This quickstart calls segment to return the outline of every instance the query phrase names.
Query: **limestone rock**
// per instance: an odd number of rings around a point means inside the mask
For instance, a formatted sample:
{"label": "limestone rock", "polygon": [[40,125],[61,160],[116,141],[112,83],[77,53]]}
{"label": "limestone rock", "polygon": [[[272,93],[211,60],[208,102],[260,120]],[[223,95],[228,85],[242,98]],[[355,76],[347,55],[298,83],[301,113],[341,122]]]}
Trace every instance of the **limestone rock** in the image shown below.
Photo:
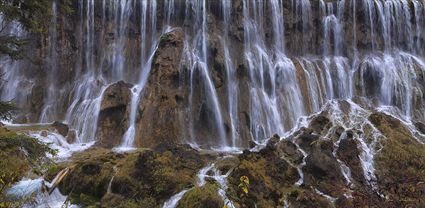
{"label": "limestone rock", "polygon": [[131,98],[131,94],[130,90],[132,86],[131,84],[128,84],[122,81],[120,81],[116,83],[109,86],[105,91],[103,95],[102,101],[100,109],[101,111],[109,109],[122,107],[127,105]]}
{"label": "limestone rock", "polygon": [[62,123],[57,121],[55,121],[52,125],[53,128],[60,134],[65,137],[66,137],[69,131],[69,129],[68,125]]}
{"label": "limestone rock", "polygon": [[220,208],[224,206],[224,203],[222,199],[218,194],[218,185],[213,183],[208,183],[202,187],[197,187],[193,189],[188,191],[179,202],[177,206],[177,208]]}
{"label": "limestone rock", "polygon": [[180,75],[180,64],[183,51],[183,32],[181,28],[177,28],[172,31],[164,35],[161,39],[153,60],[151,72],[146,86],[142,93],[139,105],[139,114],[137,123],[136,142],[136,146],[153,147],[161,143],[177,143],[181,137],[181,133],[180,108],[186,105],[188,97],[187,92],[179,89]]}
{"label": "limestone rock", "polygon": [[76,131],[74,130],[69,130],[69,131],[65,138],[66,138],[66,141],[70,144],[72,144],[76,142],[78,136]]}
{"label": "limestone rock", "polygon": [[104,93],[101,105],[100,112],[98,120],[98,126],[96,134],[97,141],[96,145],[108,148],[114,147],[118,145],[122,142],[122,138],[124,134],[127,130],[129,125],[129,118],[131,98],[131,85],[120,81],[108,87]]}
{"label": "limestone rock", "polygon": [[206,165],[207,156],[201,155],[197,151],[185,146],[176,145],[178,146],[161,145],[156,150],[139,149],[132,152],[123,154],[114,152],[108,149],[98,148],[93,148],[85,152],[79,153],[74,155],[68,167],[71,167],[71,171],[64,179],[59,187],[62,193],[69,195],[71,202],[85,206],[93,206],[110,207],[114,206],[123,207],[159,207],[172,196],[195,185],[198,171]]}

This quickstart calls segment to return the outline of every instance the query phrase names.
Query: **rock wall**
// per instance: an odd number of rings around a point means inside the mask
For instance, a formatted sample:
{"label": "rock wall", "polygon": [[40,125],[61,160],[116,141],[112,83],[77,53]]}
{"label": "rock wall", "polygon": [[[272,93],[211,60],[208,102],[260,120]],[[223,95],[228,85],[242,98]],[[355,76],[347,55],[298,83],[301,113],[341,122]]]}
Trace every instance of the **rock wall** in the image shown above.
{"label": "rock wall", "polygon": [[[64,121],[77,131],[81,141],[97,140],[100,145],[108,137],[107,146],[119,145],[129,123],[130,100],[128,91],[124,92],[123,101],[128,101],[127,105],[110,117],[102,107],[98,112],[96,106],[111,99],[101,92],[120,80],[137,85],[143,80],[147,80],[138,103],[135,146],[152,146],[160,142],[189,142],[208,147],[247,147],[251,141],[259,142],[276,133],[282,134],[295,126],[300,117],[316,112],[329,100],[353,98],[357,96],[367,97],[377,105],[395,105],[407,116],[417,121],[424,120],[424,86],[422,81],[425,67],[421,59],[423,52],[424,37],[423,4],[394,0],[388,2],[363,0],[327,1],[314,0],[278,1],[260,1],[236,0],[229,3],[225,1],[125,1],[122,5],[114,1],[89,1],[73,2],[74,13],[67,15],[59,13],[53,17],[49,36],[36,40],[30,45],[31,59],[20,62],[21,69],[16,73],[8,72],[8,78],[17,82],[2,85],[2,98],[8,98],[13,96],[23,110],[15,122],[41,122]],[[144,76],[146,69],[152,73]],[[166,33],[172,27],[174,32]]]}

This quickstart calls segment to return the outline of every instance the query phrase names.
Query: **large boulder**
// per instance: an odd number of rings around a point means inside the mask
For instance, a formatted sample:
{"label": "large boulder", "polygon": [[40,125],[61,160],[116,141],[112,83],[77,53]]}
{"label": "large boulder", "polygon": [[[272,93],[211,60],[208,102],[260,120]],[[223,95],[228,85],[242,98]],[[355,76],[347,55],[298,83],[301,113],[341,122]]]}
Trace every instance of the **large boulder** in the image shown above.
{"label": "large boulder", "polygon": [[151,72],[149,78],[141,96],[139,106],[139,115],[137,123],[136,142],[136,146],[143,147],[153,147],[160,143],[176,143],[182,136],[180,116],[183,107],[187,105],[188,93],[179,88],[181,75],[179,70],[184,46],[183,42],[184,34],[182,28],[177,28],[162,36],[153,60]]}
{"label": "large boulder", "polygon": [[132,95],[131,90],[131,85],[121,81],[116,83],[109,86],[105,91],[103,95],[98,121],[98,126],[96,134],[97,140],[97,145],[102,147],[111,148],[116,146],[120,144],[122,140],[123,135],[127,130],[129,126],[129,118],[131,98]]}
{"label": "large boulder", "polygon": [[69,128],[66,124],[56,121],[52,124],[52,128],[53,128],[61,135],[65,137],[67,136],[69,132]]}
{"label": "large boulder", "polygon": [[[239,157],[240,163],[235,167],[233,172],[229,176],[229,196],[237,196],[233,201],[242,207],[277,207],[284,204],[279,200],[291,191],[292,184],[295,184],[299,177],[297,170],[279,156],[273,148],[269,147],[257,153],[255,152],[246,151],[241,155]],[[249,185],[245,193],[241,188],[241,177],[247,177],[249,181]]]}
{"label": "large boulder", "polygon": [[214,183],[208,182],[207,184],[201,187],[197,187],[190,190],[185,194],[179,202],[177,206],[177,208],[220,208],[224,206],[224,204],[223,200],[218,194],[218,190],[219,186],[218,185]]}
{"label": "large boulder", "polygon": [[129,153],[120,153],[114,152],[109,149],[95,148],[73,155],[70,161],[60,165],[69,167],[70,171],[64,178],[59,187],[61,192],[69,196],[69,200],[73,203],[89,207],[95,205],[95,207],[160,207],[166,201],[174,195],[184,190],[195,186],[198,171],[205,166],[209,156],[202,155],[197,151],[187,146],[181,145],[172,146],[168,145],[161,145],[152,150],[148,149],[139,149]]}

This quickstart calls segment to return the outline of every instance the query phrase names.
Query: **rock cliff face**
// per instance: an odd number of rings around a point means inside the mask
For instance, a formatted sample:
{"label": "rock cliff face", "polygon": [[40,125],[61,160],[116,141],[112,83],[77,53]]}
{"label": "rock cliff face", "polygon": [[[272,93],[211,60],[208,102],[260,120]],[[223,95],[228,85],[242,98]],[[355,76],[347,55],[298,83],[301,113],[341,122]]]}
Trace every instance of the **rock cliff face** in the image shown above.
{"label": "rock cliff face", "polygon": [[[133,145],[151,147],[166,140],[172,143],[190,142],[203,147],[247,147],[251,141],[259,142],[276,133],[282,134],[295,126],[299,118],[318,111],[330,99],[348,99],[356,96],[367,97],[377,106],[386,105],[397,106],[403,114],[417,121],[424,121],[424,71],[423,54],[425,17],[423,5],[420,1],[393,0],[389,1],[355,0],[336,1],[312,0],[281,1],[275,0],[266,2],[245,0],[225,1],[183,0],[167,1],[117,1],[74,2],[74,13],[66,15],[56,11],[53,16],[49,35],[31,44],[31,59],[13,63],[2,60],[6,68],[16,68],[16,70],[5,70],[7,79],[14,82],[2,84],[2,99],[15,99],[23,110],[16,122],[50,122],[58,120],[69,124],[84,142],[96,140],[100,144],[108,133],[103,130],[105,126],[119,125],[109,137],[106,147],[123,143],[125,128],[135,127]],[[119,81],[135,84],[134,93],[123,95],[128,106],[114,116],[106,118],[104,109],[99,108],[100,102],[108,102],[107,94],[102,94],[104,88]],[[138,96],[138,104],[132,104],[133,96]],[[137,109],[135,113],[131,114],[131,109]]]}
{"label": "rock cliff face", "polygon": [[145,88],[141,96],[138,108],[139,116],[137,123],[136,146],[152,147],[162,143],[167,143],[174,144],[180,142],[176,139],[184,137],[182,129],[184,121],[182,115],[182,111],[188,103],[188,86],[181,86],[182,73],[180,71],[180,67],[183,55],[183,42],[184,34],[181,28],[177,28],[161,37],[157,50],[153,58],[151,75],[149,77]]}
{"label": "rock cliff face", "polygon": [[[280,141],[279,137],[270,139],[266,147],[258,152],[245,151],[239,158],[241,162],[229,176],[230,190],[235,192],[229,196],[237,195],[235,202],[242,207],[274,207],[288,205],[292,207],[346,207],[381,206],[385,207],[404,206],[421,207],[425,201],[420,197],[423,193],[425,187],[419,181],[423,181],[423,174],[417,173],[421,166],[415,158],[422,158],[424,154],[423,137],[418,141],[414,131],[393,116],[379,112],[371,112],[353,103],[337,102],[326,107],[324,111],[309,118],[305,126],[301,127],[286,138]],[[250,180],[249,191],[247,195],[243,194],[240,185],[240,176],[247,176]],[[356,123],[343,123],[353,116],[359,116],[363,118]],[[368,158],[368,154],[374,154],[374,159]]]}
{"label": "rock cliff face", "polygon": [[[94,147],[84,152],[74,154],[69,160],[58,164],[70,169],[59,188],[73,202],[84,206],[119,207],[238,207],[423,207],[425,154],[425,3],[420,0],[151,0],[82,0],[73,1],[73,14],[61,14],[52,2],[52,21],[48,35],[31,39],[28,56],[17,62],[0,56],[0,67],[7,82],[1,82],[0,91],[1,100],[15,100],[21,110],[14,123],[38,123],[26,126],[31,134],[31,126],[43,126],[60,134],[41,133],[40,137],[58,136],[54,140],[65,145],[65,149],[79,148],[94,143]],[[31,37],[14,24],[19,35]],[[116,152],[122,149],[134,152]]]}

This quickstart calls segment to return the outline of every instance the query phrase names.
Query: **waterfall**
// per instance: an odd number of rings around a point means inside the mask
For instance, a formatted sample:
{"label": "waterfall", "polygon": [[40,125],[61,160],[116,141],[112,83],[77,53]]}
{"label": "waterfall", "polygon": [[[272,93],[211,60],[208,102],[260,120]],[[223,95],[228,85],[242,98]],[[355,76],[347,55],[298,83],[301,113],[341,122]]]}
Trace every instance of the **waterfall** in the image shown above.
{"label": "waterfall", "polygon": [[224,28],[224,36],[222,40],[223,47],[225,59],[225,64],[227,79],[228,106],[228,110],[230,118],[231,134],[232,143],[230,144],[234,147],[238,146],[241,142],[238,142],[239,138],[238,131],[238,111],[237,113],[238,107],[238,85],[235,72],[234,64],[232,60],[231,54],[229,50],[229,45],[231,44],[228,38],[229,34],[229,30],[231,18],[231,9],[232,5],[231,1],[223,0],[221,2],[223,16]]}
{"label": "waterfall", "polygon": [[[25,62],[21,60],[17,61],[5,56],[0,56],[0,70],[2,75],[0,85],[0,96],[2,101],[12,101],[16,102],[18,107],[23,107],[27,101],[27,97],[31,94],[32,88],[33,90],[35,80],[33,78],[25,76],[24,70],[22,69]],[[4,36],[13,35],[19,38],[25,38],[27,34],[25,32],[20,24],[16,22],[13,22],[10,24],[0,32],[0,35],[6,35]],[[3,26],[5,20],[3,14],[0,14],[0,22]]]}
{"label": "waterfall", "polygon": [[[141,22],[141,32],[142,30],[141,38],[147,40],[147,34],[148,26],[151,25],[152,40],[152,44],[149,52],[150,56],[148,57],[144,57],[146,44],[143,40],[141,47],[141,52],[142,58],[141,67],[142,71],[137,85],[132,88],[132,95],[130,107],[130,124],[128,129],[123,136],[123,141],[120,147],[125,149],[133,147],[134,140],[136,133],[136,119],[138,106],[140,98],[140,95],[144,88],[148,79],[149,74],[151,69],[152,61],[156,48],[157,42],[154,38],[156,23],[156,18],[155,14],[157,6],[156,0],[152,0],[149,5],[145,0],[141,4],[142,19]],[[147,14],[151,14],[150,18],[151,22],[147,23]],[[143,60],[147,59],[146,64]],[[164,32],[168,32],[166,28]],[[150,10],[148,13],[148,8]]]}
{"label": "waterfall", "polygon": [[[183,52],[191,57],[186,57],[192,62],[191,68],[190,81],[191,79],[190,87],[191,95],[195,90],[193,81],[198,75],[202,81],[206,104],[213,112],[214,129],[216,129],[218,138],[217,139],[218,143],[215,145],[218,147],[228,147],[228,142],[224,128],[221,107],[218,99],[216,90],[209,71],[208,64],[208,54],[207,50],[208,44],[207,34],[208,30],[207,21],[207,4],[206,0],[188,0],[186,6],[192,8],[193,11],[189,10],[186,11],[186,17],[193,18],[195,24],[193,28],[194,35],[192,43],[186,42],[185,45],[186,45],[185,49],[190,51]],[[196,141],[197,135],[192,135],[191,141]],[[193,117],[191,120],[191,128],[194,128]],[[191,104],[193,104],[192,97],[191,99]]]}
{"label": "waterfall", "polygon": [[49,80],[47,98],[44,104],[43,110],[41,112],[40,122],[48,122],[53,116],[57,114],[58,107],[57,99],[58,101],[57,94],[56,88],[57,90],[57,81],[58,72],[57,74],[58,67],[57,63],[58,59],[57,52],[55,51],[57,46],[57,8],[56,1],[53,1],[52,6],[52,19],[51,26],[49,30],[49,42],[48,40],[49,48],[49,53],[47,58],[51,69],[52,69],[48,74],[48,82]]}
{"label": "waterfall", "polygon": [[[276,95],[276,69],[273,65],[272,58],[267,52],[265,41],[263,23],[264,12],[263,3],[257,4],[257,2],[245,0],[244,3],[243,13],[244,17],[245,47],[245,60],[247,63],[250,79],[250,83],[249,90],[251,98],[251,116],[252,120],[251,129],[254,141],[259,141],[268,136],[274,133],[283,134],[284,130],[282,123],[282,119],[279,113]],[[274,5],[274,7],[280,8],[280,5]],[[272,1],[271,3],[277,4],[277,1]],[[276,37],[277,42],[282,42]],[[281,50],[284,48],[279,48],[277,50]],[[281,47],[284,45],[281,43]]]}
{"label": "waterfall", "polygon": [[[336,1],[282,0],[244,0],[237,2],[226,0],[217,1],[197,0],[174,1],[136,0],[78,0],[71,22],[66,20],[54,0],[52,4],[52,18],[48,35],[42,75],[31,68],[38,68],[24,61],[14,61],[2,56],[0,66],[7,82],[1,83],[1,99],[14,100],[22,109],[30,109],[17,121],[30,122],[45,122],[62,121],[78,132],[77,142],[83,143],[97,141],[96,133],[103,93],[108,87],[121,80],[133,85],[128,111],[128,128],[119,140],[119,148],[130,148],[144,141],[139,141],[135,132],[143,132],[145,127],[136,125],[142,114],[137,106],[146,99],[142,95],[150,77],[152,65],[162,36],[176,28],[181,28],[184,33],[184,49],[179,71],[178,89],[187,92],[183,108],[179,108],[182,137],[175,140],[202,147],[218,149],[247,147],[250,141],[261,143],[274,134],[284,135],[293,128],[301,117],[317,112],[328,102],[337,99],[369,98],[376,107],[387,106],[396,106],[405,117],[414,120],[425,120],[424,89],[423,78],[425,73],[424,54],[425,2],[418,0],[340,0]],[[15,23],[2,33],[25,35],[24,31]],[[72,38],[67,37],[67,29],[74,30]]]}

